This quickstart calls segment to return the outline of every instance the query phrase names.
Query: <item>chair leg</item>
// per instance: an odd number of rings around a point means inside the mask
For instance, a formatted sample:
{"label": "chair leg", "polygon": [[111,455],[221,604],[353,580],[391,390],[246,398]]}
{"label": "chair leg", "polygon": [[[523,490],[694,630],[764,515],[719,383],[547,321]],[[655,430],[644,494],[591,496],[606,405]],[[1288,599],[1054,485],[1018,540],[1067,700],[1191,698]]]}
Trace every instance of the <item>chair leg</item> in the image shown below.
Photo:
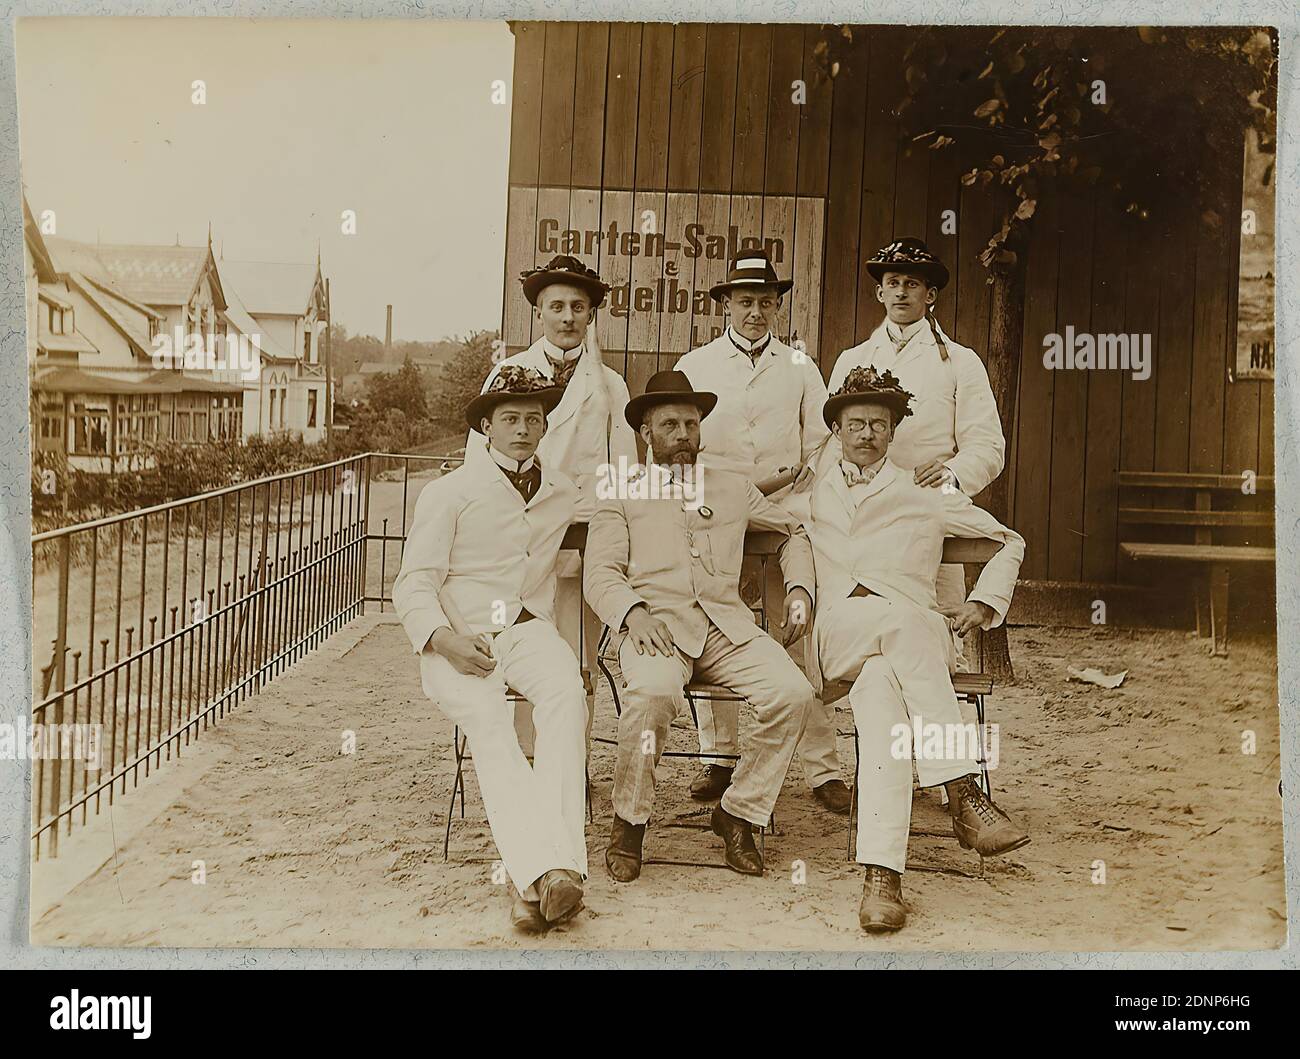
{"label": "chair leg", "polygon": [[977,717],[977,723],[980,742],[980,765],[984,790],[986,795],[991,799],[992,795],[991,786],[991,780],[987,758],[985,712],[983,695],[974,695]]}
{"label": "chair leg", "polygon": [[443,857],[445,863],[449,858],[449,843],[451,826],[456,804],[457,792],[461,791],[461,803],[462,819],[464,813],[463,790],[463,765],[462,746],[458,726],[455,726],[453,736],[454,746],[457,768],[446,818]]}
{"label": "chair leg", "polygon": [[858,804],[859,772],[859,745],[858,732],[855,723],[853,734],[854,758],[854,782],[851,792],[851,799],[848,826],[847,849],[847,859],[852,863],[855,855],[854,841],[855,835],[855,826]]}

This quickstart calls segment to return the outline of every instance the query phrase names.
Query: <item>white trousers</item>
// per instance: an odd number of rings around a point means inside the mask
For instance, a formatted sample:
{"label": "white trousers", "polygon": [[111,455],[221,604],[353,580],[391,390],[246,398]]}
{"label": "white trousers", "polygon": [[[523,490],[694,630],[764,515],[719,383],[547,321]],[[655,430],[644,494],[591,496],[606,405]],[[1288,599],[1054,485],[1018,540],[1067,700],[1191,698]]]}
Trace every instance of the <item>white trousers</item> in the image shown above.
{"label": "white trousers", "polygon": [[[833,704],[814,697],[807,712],[805,728],[795,750],[810,788],[816,788],[833,779],[842,779],[836,747],[836,712]],[[739,705],[727,702],[714,704],[701,700],[696,705],[700,754],[739,754]],[[767,565],[767,577],[763,589],[769,629],[776,635],[782,619],[785,591],[779,564],[771,560]],[[789,649],[799,667],[803,669],[801,651],[809,649],[807,640],[801,640]],[[704,758],[704,763],[732,767],[738,763],[734,758]]]}
{"label": "white trousers", "polygon": [[[963,721],[950,676],[956,660],[949,629],[939,613],[874,595],[837,600],[824,606],[817,618],[814,634],[824,675],[829,680],[854,679],[848,698],[858,734],[858,809],[856,861],[881,866],[900,872],[905,870],[911,809],[913,758],[921,787],[936,786],[978,771],[976,732]],[[922,743],[913,745],[917,725],[922,730]],[[939,733],[937,752],[931,734]]]}
{"label": "white trousers", "polygon": [[[585,831],[586,791],[585,735],[587,724],[587,705],[575,655],[551,623],[536,618],[495,633],[491,645],[497,668],[485,678],[459,674],[445,658],[428,648],[420,655],[422,682],[425,693],[466,735],[492,834],[506,871],[522,896],[543,873],[560,867],[587,875]],[[532,703],[536,742],[531,766],[520,746],[514,724],[514,704],[507,700],[507,685]]]}

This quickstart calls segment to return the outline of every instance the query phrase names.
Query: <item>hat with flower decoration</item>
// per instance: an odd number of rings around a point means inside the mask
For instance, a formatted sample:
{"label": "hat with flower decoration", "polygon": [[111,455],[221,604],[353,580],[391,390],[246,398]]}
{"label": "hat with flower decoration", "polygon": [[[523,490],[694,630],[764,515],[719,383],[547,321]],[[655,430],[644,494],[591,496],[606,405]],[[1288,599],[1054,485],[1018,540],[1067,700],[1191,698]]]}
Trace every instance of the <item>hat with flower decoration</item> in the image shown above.
{"label": "hat with flower decoration", "polygon": [[495,407],[508,400],[535,399],[541,402],[544,412],[549,414],[563,398],[564,388],[554,386],[546,377],[536,370],[518,365],[503,365],[488,389],[469,402],[465,410],[465,418],[471,430],[479,431],[482,419],[490,419]]}
{"label": "hat with flower decoration", "polygon": [[906,237],[897,240],[876,251],[866,263],[867,271],[880,283],[887,272],[904,272],[922,276],[930,286],[940,290],[949,282],[948,268],[928,249],[923,241],[912,237]]}
{"label": "hat with flower decoration", "polygon": [[829,428],[837,422],[841,410],[848,405],[863,403],[877,403],[889,407],[894,413],[895,425],[903,419],[912,414],[910,403],[914,395],[902,388],[897,379],[889,370],[879,374],[873,366],[860,366],[852,369],[845,378],[841,388],[827,398],[823,408],[823,418]]}

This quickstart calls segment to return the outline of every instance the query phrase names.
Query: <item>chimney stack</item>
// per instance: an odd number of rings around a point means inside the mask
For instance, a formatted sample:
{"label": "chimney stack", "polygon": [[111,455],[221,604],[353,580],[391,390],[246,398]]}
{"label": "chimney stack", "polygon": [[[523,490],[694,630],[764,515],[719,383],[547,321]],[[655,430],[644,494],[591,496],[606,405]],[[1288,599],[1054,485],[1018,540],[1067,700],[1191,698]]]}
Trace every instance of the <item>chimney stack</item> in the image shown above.
{"label": "chimney stack", "polygon": [[392,304],[386,305],[386,324],[385,343],[384,347],[385,351],[385,359],[387,362],[391,350],[392,340]]}

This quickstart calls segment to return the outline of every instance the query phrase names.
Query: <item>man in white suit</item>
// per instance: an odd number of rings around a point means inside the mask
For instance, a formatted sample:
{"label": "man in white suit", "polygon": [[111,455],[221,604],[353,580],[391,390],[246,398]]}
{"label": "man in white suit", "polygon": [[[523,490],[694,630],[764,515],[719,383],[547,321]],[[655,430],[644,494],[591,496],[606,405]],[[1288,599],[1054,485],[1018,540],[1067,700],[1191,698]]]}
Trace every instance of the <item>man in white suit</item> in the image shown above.
{"label": "man in white suit", "polygon": [[735,775],[711,817],[711,829],[724,840],[726,865],[741,874],[762,875],[764,862],[753,840],[753,826],[767,826],[813,696],[808,681],[781,646],[759,627],[738,592],[745,531],[751,525],[785,534],[779,560],[787,589],[784,626],[787,644],[802,635],[812,616],[813,558],[802,526],[740,475],[696,470],[701,421],[716,405],[716,394],[694,391],[683,373],[667,370],[650,377],[645,393],[629,402],[625,415],[646,440],[654,461],[618,487],[590,522],[584,588],[593,609],[614,632],[623,634],[618,657],[626,692],[620,718],[613,795],[614,821],[605,864],[614,881],[629,882],[640,876],[644,828],[653,808],[655,772],[672,719],[685,707],[683,688],[692,678],[726,687],[745,697],[757,717]]}
{"label": "man in white suit", "polygon": [[[604,364],[595,338],[594,317],[609,288],[575,256],[559,255],[544,266],[521,273],[522,288],[543,333],[530,347],[499,362],[484,381],[485,393],[504,366],[528,367],[563,389],[563,397],[548,418],[547,431],[538,448],[538,456],[547,466],[568,476],[580,490],[575,520],[588,523],[596,508],[595,484],[605,463],[618,467],[621,456],[629,467],[637,462],[635,435],[621,416],[630,395],[622,375]],[[560,555],[556,608],[557,624],[568,643],[581,646],[581,663],[588,694],[593,690],[590,676],[601,626],[589,609],[583,621],[580,556],[575,550]],[[481,437],[474,429],[466,447]]]}
{"label": "man in white suit", "polygon": [[[546,431],[546,416],[561,400],[561,391],[529,369],[509,366],[498,373],[490,389],[467,406],[466,421],[487,439],[469,443],[464,466],[428,484],[420,494],[392,599],[420,662],[424,692],[467,736],[493,837],[516,892],[510,919],[521,932],[538,933],[573,916],[581,906],[587,866],[584,827],[587,705],[577,659],[554,625],[556,564],[563,535],[575,516],[579,491],[570,480],[538,459],[535,452]],[[533,703],[536,746],[531,767],[517,739],[507,686]]]}
{"label": "man in white suit", "polygon": [[[711,287],[709,295],[725,305],[729,325],[721,336],[681,357],[676,365],[696,389],[718,394],[718,405],[701,425],[700,466],[743,474],[763,493],[801,521],[806,513],[806,494],[793,492],[792,485],[808,461],[828,436],[821,414],[827,392],[817,364],[806,352],[779,341],[772,329],[792,280],[779,278],[769,258],[761,249],[741,250],[731,264],[726,280]],[[832,811],[848,813],[851,798],[841,776],[835,745],[834,710],[814,702],[798,751],[807,781],[819,803]],[[700,753],[737,754],[737,712],[728,704],[715,712],[707,702],[698,707]],[[707,759],[689,792],[699,800],[719,799],[732,778],[732,757]],[[776,594],[766,586],[757,586],[771,599]]]}
{"label": "man in white suit", "polygon": [[[1023,846],[1030,838],[979,789],[974,752],[979,746],[962,719],[950,677],[956,661],[952,635],[1002,624],[1009,606],[1024,549],[1024,540],[956,490],[929,489],[892,461],[891,446],[899,422],[911,416],[911,396],[890,373],[856,367],[825,404],[825,420],[841,443],[843,457],[837,464],[820,463],[811,493],[808,529],[815,555],[819,610],[813,632],[814,686],[825,680],[853,680],[849,698],[859,737],[857,859],[866,869],[859,923],[868,932],[896,931],[906,922],[900,882],[906,859],[911,800],[913,751],[920,785],[946,787],[955,834],[962,845],[988,857]],[[992,539],[1002,545],[965,601],[945,606],[936,599],[935,580],[946,536]],[[913,744],[912,732],[943,732],[945,753],[935,754]]]}
{"label": "man in white suit", "polygon": [[[878,284],[876,295],[887,315],[866,341],[841,353],[830,375],[829,391],[838,390],[854,367],[874,367],[877,372],[891,371],[915,398],[913,416],[900,425],[889,455],[892,463],[912,473],[916,482],[926,487],[956,489],[973,498],[1004,470],[1005,444],[998,410],[981,356],[943,334],[931,309],[949,280],[948,268],[918,239],[906,237],[879,249],[865,265]],[[942,565],[938,580],[938,598],[944,605],[960,603],[966,590],[960,565]],[[834,441],[826,447],[826,457],[832,465],[840,456]]]}

